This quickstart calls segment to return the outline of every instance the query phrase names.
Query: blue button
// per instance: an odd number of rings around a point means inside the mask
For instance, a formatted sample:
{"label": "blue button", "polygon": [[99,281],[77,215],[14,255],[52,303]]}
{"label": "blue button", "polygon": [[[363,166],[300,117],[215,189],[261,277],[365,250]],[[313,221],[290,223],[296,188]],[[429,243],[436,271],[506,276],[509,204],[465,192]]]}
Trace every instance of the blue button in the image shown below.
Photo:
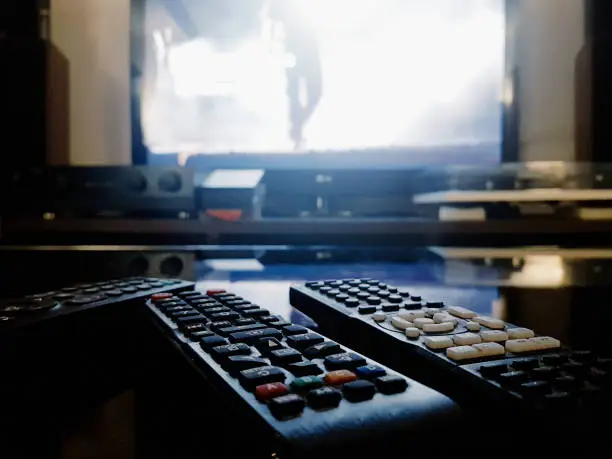
{"label": "blue button", "polygon": [[366,365],[358,368],[356,370],[357,375],[362,378],[367,379],[374,379],[378,377],[385,376],[387,371],[385,369],[375,365]]}

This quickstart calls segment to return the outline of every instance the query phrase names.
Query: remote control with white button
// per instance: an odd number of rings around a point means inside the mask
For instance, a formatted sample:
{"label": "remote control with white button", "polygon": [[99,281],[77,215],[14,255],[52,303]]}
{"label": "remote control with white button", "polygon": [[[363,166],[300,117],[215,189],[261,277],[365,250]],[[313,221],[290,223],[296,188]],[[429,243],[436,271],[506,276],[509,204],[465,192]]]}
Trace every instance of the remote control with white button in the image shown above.
{"label": "remote control with white button", "polygon": [[526,410],[547,416],[561,412],[570,416],[607,398],[612,382],[612,359],[603,358],[590,351],[572,351],[553,337],[536,335],[534,331],[507,323],[497,318],[481,316],[467,308],[424,301],[420,296],[373,279],[348,279],[314,282],[292,287],[290,291],[290,303],[315,320],[327,334],[363,352],[367,352],[385,364],[450,396],[461,404],[488,409],[494,407],[503,418],[506,411],[500,409],[500,403],[522,412]]}
{"label": "remote control with white button", "polygon": [[[293,324],[234,294],[219,290],[210,290],[204,293],[193,292],[155,296],[147,304],[155,323],[186,353],[206,379],[231,400],[239,396],[240,411],[260,421],[271,437],[261,440],[261,444],[269,443],[273,457],[299,457],[312,455],[336,457],[339,452],[348,453],[367,446],[376,447],[376,451],[396,451],[418,432],[418,441],[422,443],[429,433],[434,439],[441,428],[450,428],[462,420],[462,413],[449,398],[423,385],[409,379],[307,328]],[[411,451],[418,447],[416,437]]]}

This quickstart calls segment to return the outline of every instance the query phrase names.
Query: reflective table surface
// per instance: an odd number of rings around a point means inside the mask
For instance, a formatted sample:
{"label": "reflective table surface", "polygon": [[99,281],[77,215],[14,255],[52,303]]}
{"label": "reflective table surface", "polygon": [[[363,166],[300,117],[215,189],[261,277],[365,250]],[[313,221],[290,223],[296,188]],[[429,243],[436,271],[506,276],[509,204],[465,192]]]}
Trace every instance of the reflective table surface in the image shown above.
{"label": "reflective table surface", "polygon": [[290,285],[313,280],[361,277],[375,278],[419,294],[425,299],[471,308],[481,314],[491,315],[560,339],[565,343],[581,347],[606,346],[612,317],[612,309],[609,304],[612,291],[612,249],[561,249],[554,247],[505,248],[444,248],[426,247],[414,249],[320,248],[296,250],[274,247],[200,247],[178,246],[156,247],[81,246],[77,247],[0,247],[0,296],[5,298],[54,290],[79,282],[91,282],[136,275],[180,278],[196,282],[199,289],[222,288],[234,292],[274,312],[311,327],[317,325],[289,305],[288,294]]}

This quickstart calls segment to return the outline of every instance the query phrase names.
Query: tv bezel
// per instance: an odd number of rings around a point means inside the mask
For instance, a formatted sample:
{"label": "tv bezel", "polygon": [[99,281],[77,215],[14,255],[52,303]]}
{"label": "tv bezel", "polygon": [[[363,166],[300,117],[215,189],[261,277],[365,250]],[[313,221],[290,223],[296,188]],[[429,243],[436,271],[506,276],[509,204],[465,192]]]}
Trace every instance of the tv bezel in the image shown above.
{"label": "tv bezel", "polygon": [[[325,168],[335,169],[342,168],[376,168],[379,162],[378,155],[372,154],[370,149],[368,154],[365,149],[355,153],[361,161],[355,161],[355,154],[344,152],[311,152],[283,154],[275,153],[245,153],[203,154],[194,156],[212,168],[239,168],[308,169]],[[518,99],[520,92],[520,84],[518,68],[518,35],[517,31],[519,22],[518,0],[505,0],[506,41],[505,50],[504,92],[513,95],[512,99],[504,103],[502,113],[502,140],[500,157],[491,158],[490,165],[502,163],[519,162],[520,136],[520,105]],[[131,0],[131,78],[132,164],[137,165],[148,165],[150,152],[144,142],[140,112],[140,96],[139,73],[144,66],[146,50],[145,36],[146,2],[156,0]],[[450,147],[462,153],[450,154],[447,148],[443,147],[419,148],[409,147],[398,149],[387,155],[380,167],[387,168],[403,167],[413,168],[419,165],[436,166],[430,162],[423,163],[416,152],[439,156],[446,164],[483,165],[483,162],[474,163],[473,159],[483,157],[472,147]],[[390,148],[381,148],[385,153],[389,153]],[[177,165],[171,159],[167,165]],[[162,155],[172,159],[173,154]],[[350,165],[346,164],[350,157]]]}

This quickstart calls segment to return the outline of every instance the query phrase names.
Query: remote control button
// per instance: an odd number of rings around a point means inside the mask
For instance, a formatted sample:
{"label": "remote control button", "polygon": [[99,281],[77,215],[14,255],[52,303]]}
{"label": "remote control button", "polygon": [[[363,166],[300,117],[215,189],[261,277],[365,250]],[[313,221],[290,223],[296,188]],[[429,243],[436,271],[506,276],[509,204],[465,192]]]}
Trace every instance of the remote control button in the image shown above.
{"label": "remote control button", "polygon": [[271,313],[267,310],[262,308],[259,308],[255,309],[250,309],[241,311],[241,314],[245,317],[257,317],[266,316],[270,314]]}
{"label": "remote control button", "polygon": [[283,328],[283,333],[287,336],[297,335],[304,334],[308,333],[310,330],[305,327],[297,325],[291,325]]}
{"label": "remote control button", "polygon": [[305,285],[309,288],[313,290],[317,290],[325,286],[325,284],[321,282],[309,282]]}
{"label": "remote control button", "polygon": [[327,292],[327,296],[332,297],[334,297],[342,293],[341,292],[341,291],[335,288]]}
{"label": "remote control button", "polygon": [[144,283],[136,285],[136,288],[139,290],[151,290],[152,288],[153,287],[149,284],[147,283]]}
{"label": "remote control button", "polygon": [[210,315],[210,319],[213,321],[232,321],[237,319],[241,317],[240,316],[237,312],[230,311],[228,312],[224,312],[212,314]]}
{"label": "remote control button", "polygon": [[377,293],[377,294],[380,298],[384,299],[388,298],[391,294],[391,292],[383,290],[382,290]]}
{"label": "remote control button", "polygon": [[244,370],[239,373],[239,379],[245,388],[251,390],[260,385],[278,382],[284,382],[286,377],[284,372],[279,368],[270,366]]}
{"label": "remote control button", "polygon": [[432,319],[426,318],[417,318],[419,319],[415,319],[413,323],[416,328],[423,329],[424,325],[430,324],[434,324],[434,322]]}
{"label": "remote control button", "polygon": [[348,292],[352,287],[350,285],[344,284],[346,285],[339,286],[339,290],[343,292]]}
{"label": "remote control button", "polygon": [[293,324],[285,320],[277,320],[269,323],[268,324],[269,326],[282,330],[284,330],[286,326],[287,327],[292,325]]}
{"label": "remote control button", "polygon": [[217,307],[209,308],[202,310],[202,313],[206,315],[207,317],[211,317],[215,314],[225,312],[229,312],[232,310],[228,308],[223,306],[221,307]]}
{"label": "remote control button", "polygon": [[266,329],[253,330],[241,332],[233,333],[229,336],[230,341],[235,342],[243,342],[247,344],[252,344],[256,342],[262,338],[273,338],[282,339],[282,334],[279,330],[272,328],[264,328]]}
{"label": "remote control button", "polygon": [[117,297],[123,295],[123,292],[120,290],[114,289],[112,290],[108,290],[104,292],[107,295],[113,297]]}
{"label": "remote control button", "polygon": [[240,318],[242,319],[238,319],[234,322],[236,326],[240,326],[251,325],[258,323],[252,318]]}
{"label": "remote control button", "polygon": [[465,325],[466,329],[472,332],[478,332],[481,330],[481,326],[479,323],[471,321],[465,323]]}
{"label": "remote control button", "polygon": [[412,339],[418,339],[421,335],[421,333],[419,329],[415,327],[405,328],[405,334],[407,338]]}
{"label": "remote control button", "polygon": [[296,392],[307,392],[311,390],[318,389],[324,385],[323,378],[316,376],[307,376],[298,378],[292,381],[290,385],[292,390]]}
{"label": "remote control button", "polygon": [[206,293],[209,297],[210,296],[218,295],[226,293],[226,290],[222,289],[210,289],[206,291]]}
{"label": "remote control button", "polygon": [[243,343],[239,343],[237,344],[223,345],[212,348],[211,355],[215,358],[219,359],[237,355],[251,355],[251,350],[249,346]]}
{"label": "remote control button", "polygon": [[272,383],[259,386],[255,388],[255,397],[261,402],[265,402],[279,396],[286,395],[289,391],[286,385],[282,383]]}
{"label": "remote control button", "polygon": [[476,344],[472,346],[477,349],[480,353],[480,357],[485,358],[489,357],[505,355],[505,350],[504,346],[497,343],[483,343],[479,344]]}
{"label": "remote control button", "polygon": [[[445,312],[439,312],[432,314],[432,318],[436,324],[447,323],[452,323],[455,327],[458,323],[458,319]],[[431,309],[427,311],[432,311]]]}
{"label": "remote control button", "polygon": [[259,368],[263,367],[268,366],[268,362],[262,358],[251,356],[244,356],[239,355],[235,356],[231,356],[224,362],[221,364],[228,369],[231,373],[237,373],[241,371],[255,368]]}
{"label": "remote control button", "polygon": [[475,348],[471,346],[467,345],[452,347],[446,349],[446,356],[450,359],[454,361],[461,361],[475,359],[480,357],[480,352]]}
{"label": "remote control button", "polygon": [[498,382],[503,385],[511,388],[515,388],[519,386],[528,380],[528,376],[527,373],[520,371],[513,371],[511,372],[503,373],[498,377]]}
{"label": "remote control button", "polygon": [[181,308],[177,310],[168,310],[166,314],[167,316],[175,321],[181,318],[189,317],[191,316],[198,317],[199,320],[205,320],[202,315],[195,310],[188,308]]}
{"label": "remote control button", "polygon": [[229,307],[235,308],[237,306],[253,305],[249,301],[242,299],[236,299],[238,298],[229,301],[226,301],[225,304]]}
{"label": "remote control button", "polygon": [[367,299],[370,295],[366,292],[362,292],[358,294],[357,293],[356,297],[361,300],[363,300]]}
{"label": "remote control button", "polygon": [[610,358],[597,358],[593,365],[598,368],[608,371],[612,371],[612,359]]}
{"label": "remote control button", "polygon": [[485,342],[503,342],[508,340],[508,333],[504,331],[498,330],[485,330],[480,332],[481,339]]}
{"label": "remote control button", "polygon": [[383,322],[385,321],[387,316],[386,315],[384,312],[377,312],[373,314],[372,318],[377,322]]}
{"label": "remote control button", "polygon": [[504,329],[505,325],[505,322],[501,320],[486,316],[478,316],[473,318],[473,321],[481,325],[491,329]]}
{"label": "remote control button", "polygon": [[324,361],[325,365],[328,370],[352,370],[358,367],[362,366],[366,364],[366,360],[361,356],[355,353],[341,353],[343,354],[338,354],[327,356]]}
{"label": "remote control button", "polygon": [[458,317],[462,319],[471,319],[476,317],[477,313],[471,310],[461,307],[456,306],[452,306],[447,308],[448,313],[456,317]]}
{"label": "remote control button", "polygon": [[581,376],[587,372],[588,368],[585,364],[577,362],[569,362],[562,364],[560,368],[565,372],[577,376]]}
{"label": "remote control button", "polygon": [[518,392],[527,398],[538,398],[542,397],[551,391],[551,387],[548,382],[542,381],[530,381],[532,382],[523,383],[517,388]]}
{"label": "remote control button", "polygon": [[542,356],[542,363],[547,366],[553,366],[553,367],[561,365],[563,363],[568,361],[568,357],[566,355],[552,354],[548,354],[550,355],[546,355]]}
{"label": "remote control button", "polygon": [[406,303],[403,305],[404,309],[412,311],[416,310],[420,310],[422,307],[422,303]]}
{"label": "remote control button", "polygon": [[309,392],[307,397],[309,406],[314,409],[326,409],[333,408],[337,407],[340,403],[342,399],[342,395],[340,391],[334,388],[328,387],[324,387],[322,388],[316,389]]}
{"label": "remote control button", "polygon": [[391,395],[401,393],[407,389],[408,385],[407,381],[403,378],[398,376],[392,375],[388,375],[377,378],[375,381],[376,386],[381,393],[385,395]]}
{"label": "remote control button", "polygon": [[356,295],[360,293],[361,291],[358,287],[354,287],[350,289],[349,289],[347,293],[351,295]]}
{"label": "remote control button", "polygon": [[361,378],[371,380],[386,375],[386,370],[380,366],[374,365],[365,365],[360,367],[356,368],[355,373]]}
{"label": "remote control button", "polygon": [[100,289],[96,287],[91,287],[93,288],[83,289],[83,293],[90,294],[98,293],[100,290]]}
{"label": "remote control button", "polygon": [[426,318],[426,316],[425,311],[401,311],[396,315],[407,321],[412,322],[419,318]]}
{"label": "remote control button", "polygon": [[574,350],[570,355],[571,359],[578,362],[588,362],[592,361],[595,357],[594,353],[592,351],[586,350]]}
{"label": "remote control button", "polygon": [[190,332],[186,332],[187,337],[189,338],[193,341],[200,341],[201,339],[215,335],[214,333],[208,330],[202,330],[200,331]]}
{"label": "remote control button", "polygon": [[213,348],[219,346],[230,344],[227,340],[222,337],[217,335],[208,336],[200,340],[199,345],[203,350],[208,351]]}
{"label": "remote control button", "polygon": [[531,359],[527,360],[520,360],[512,362],[512,367],[517,370],[528,371],[528,370],[532,370],[538,367],[539,367],[539,361],[536,359]]}
{"label": "remote control button", "polygon": [[269,357],[273,365],[284,366],[288,364],[302,361],[302,354],[294,349],[286,348],[277,350],[272,351]]}
{"label": "remote control button", "polygon": [[220,335],[225,336],[229,336],[234,333],[267,328],[264,324],[256,323],[247,325],[231,326],[230,327],[222,328],[217,331]]}
{"label": "remote control button", "polygon": [[404,319],[398,316],[393,316],[391,322],[394,327],[400,330],[405,330],[408,328],[414,328],[415,324]]}
{"label": "remote control button", "polygon": [[482,342],[482,338],[478,334],[472,333],[464,333],[462,334],[454,335],[453,338],[454,343],[459,346],[467,346],[480,343]]}
{"label": "remote control button", "polygon": [[385,300],[388,301],[390,303],[395,304],[399,304],[403,302],[404,301],[402,297],[399,295],[391,295]]}
{"label": "remote control button", "polygon": [[360,290],[361,290],[367,293],[367,291],[370,287],[370,285],[366,283],[364,283],[357,286]]}
{"label": "remote control button", "polygon": [[504,363],[504,364],[483,365],[479,369],[480,373],[487,379],[496,379],[502,374],[509,372],[508,365]]}
{"label": "remote control button", "polygon": [[430,349],[435,350],[439,350],[448,348],[454,346],[454,343],[451,337],[445,336],[441,336],[439,337],[424,337],[423,343]]}
{"label": "remote control button", "polygon": [[315,363],[307,360],[304,361],[288,365],[287,368],[291,373],[297,377],[317,375],[323,373],[322,369]]}
{"label": "remote control button", "polygon": [[366,298],[366,302],[370,305],[379,305],[383,302],[382,301],[379,297],[373,296],[371,296]]}
{"label": "remote control button", "polygon": [[269,409],[276,418],[280,420],[297,416],[301,414],[305,406],[305,401],[299,396],[295,394],[290,394],[272,399],[268,404]]}
{"label": "remote control button", "polygon": [[395,304],[386,304],[382,306],[382,311],[385,312],[395,312],[399,311],[400,308],[399,305]]}
{"label": "remote control button", "polygon": [[536,338],[513,340],[508,340],[506,343],[506,351],[514,353],[521,353],[539,351],[555,349],[560,347],[561,345],[560,341],[551,337],[534,337]]}
{"label": "remote control button", "polygon": [[334,386],[341,385],[350,382],[354,381],[358,378],[354,373],[348,370],[338,370],[330,372],[325,375],[324,380],[327,385]]}
{"label": "remote control button", "polygon": [[325,341],[325,342],[317,344],[308,348],[304,350],[304,356],[310,359],[327,357],[327,356],[343,352],[343,351],[340,345],[334,342],[330,341]]}
{"label": "remote control button", "polygon": [[349,299],[350,297],[346,294],[345,294],[342,293],[335,296],[336,301],[341,302],[343,302]]}
{"label": "remote control button", "polygon": [[171,293],[156,293],[158,294],[154,294],[151,296],[151,300],[154,302],[156,302],[160,300],[173,298],[174,295]]}
{"label": "remote control button", "polygon": [[324,338],[318,334],[310,332],[306,334],[300,335],[290,336],[286,338],[287,345],[296,349],[302,351],[309,347],[313,346],[320,343],[324,342]]}
{"label": "remote control button", "polygon": [[99,295],[87,296],[79,296],[69,300],[63,303],[64,305],[73,306],[78,306],[85,305],[97,302],[106,299],[106,295],[100,294]]}
{"label": "remote control button", "polygon": [[553,379],[558,376],[558,371],[556,368],[545,366],[535,368],[531,371],[531,375],[534,379],[538,380],[542,380],[549,381]]}
{"label": "remote control button", "polygon": [[400,295],[403,296],[410,297],[411,300],[415,302],[420,302],[422,301],[422,297],[418,295],[411,295],[407,292],[405,292],[405,295],[400,292]]}
{"label": "remote control button", "polygon": [[237,311],[240,312],[247,310],[251,310],[255,308],[257,308],[257,306],[249,302],[244,302],[243,304],[237,305],[233,305],[232,308]]}
{"label": "remote control button", "polygon": [[325,294],[330,291],[332,290],[332,288],[327,286],[323,287],[322,286],[319,290],[320,293]]}
{"label": "remote control button", "polygon": [[351,299],[345,300],[344,304],[348,307],[352,307],[351,308],[359,306],[360,302],[359,300],[350,298]]}
{"label": "remote control button", "polygon": [[380,291],[380,288],[374,286],[369,288],[368,287],[367,291],[372,294],[375,295]]}
{"label": "remote control button", "polygon": [[362,315],[371,314],[377,312],[377,307],[375,306],[360,306],[359,309],[359,313]]}
{"label": "remote control button", "polygon": [[443,322],[445,323],[425,324],[422,328],[425,333],[447,333],[453,331],[455,327],[454,323],[450,322]]}
{"label": "remote control button", "polygon": [[260,339],[254,343],[255,348],[264,356],[269,356],[273,351],[278,350],[284,348],[284,347],[278,339],[274,338],[264,338]]}
{"label": "remote control button", "polygon": [[355,286],[361,284],[361,281],[357,279],[354,279],[347,282],[350,285]]}
{"label": "remote control button", "polygon": [[375,384],[369,381],[363,380],[359,380],[357,381],[351,382],[344,384],[342,390],[345,398],[351,402],[357,403],[372,399],[376,392],[376,388]]}
{"label": "remote control button", "polygon": [[507,330],[509,338],[510,339],[526,339],[533,338],[535,335],[534,331],[526,328],[512,328],[514,329],[509,329]]}
{"label": "remote control button", "polygon": [[180,328],[181,330],[184,334],[188,334],[200,331],[208,331],[207,327],[206,327],[205,323],[201,322],[193,322],[195,323],[190,323],[186,324]]}
{"label": "remote control button", "polygon": [[208,327],[212,330],[218,333],[219,333],[219,330],[226,328],[232,327],[232,323],[228,321],[219,321],[217,322],[212,322],[208,324]]}

